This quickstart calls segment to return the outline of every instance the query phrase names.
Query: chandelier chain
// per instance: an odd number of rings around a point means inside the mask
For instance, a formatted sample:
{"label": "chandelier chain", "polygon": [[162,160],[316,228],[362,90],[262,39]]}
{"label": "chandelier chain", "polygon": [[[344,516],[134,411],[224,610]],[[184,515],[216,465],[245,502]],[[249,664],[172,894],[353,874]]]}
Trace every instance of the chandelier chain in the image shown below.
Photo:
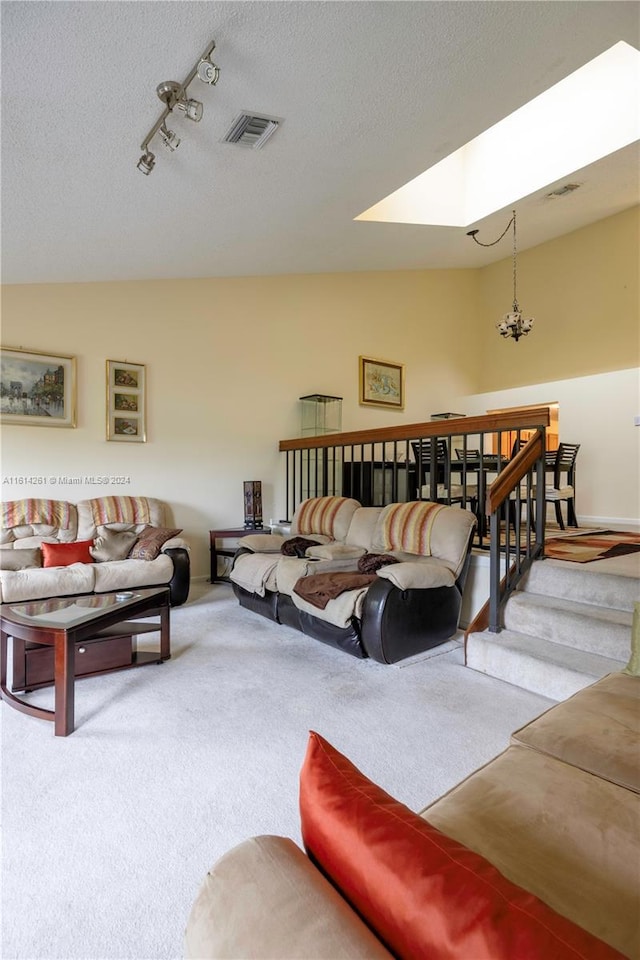
{"label": "chandelier chain", "polygon": [[519,312],[519,307],[517,299],[517,277],[516,254],[516,212],[514,209],[512,218],[513,228],[513,312]]}
{"label": "chandelier chain", "polygon": [[504,230],[497,239],[492,242],[485,243],[478,240],[476,234],[478,230],[470,231],[467,235],[472,237],[475,243],[484,247],[490,247],[495,245],[501,241],[508,231],[512,224],[515,224],[515,209],[511,218]]}

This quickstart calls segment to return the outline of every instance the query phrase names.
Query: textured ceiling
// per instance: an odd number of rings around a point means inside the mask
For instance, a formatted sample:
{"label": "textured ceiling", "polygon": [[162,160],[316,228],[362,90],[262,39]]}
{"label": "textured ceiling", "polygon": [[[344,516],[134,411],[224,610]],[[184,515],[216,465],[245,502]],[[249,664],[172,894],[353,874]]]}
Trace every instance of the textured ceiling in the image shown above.
{"label": "textured ceiling", "polygon": [[[188,2],[51,2],[3,0],[2,8],[2,281],[8,283],[217,276],[475,266],[510,255],[508,241],[486,250],[476,246],[457,228],[353,222],[356,215],[619,40],[640,46],[639,5],[634,2],[463,2],[395,2],[296,2]],[[638,144],[571,176],[584,186],[561,200],[543,199],[553,185],[517,203],[519,244],[522,250],[639,203]],[[170,124],[183,138],[179,150],[171,155],[158,143],[156,168],[147,178],[136,169],[140,143],[162,110],[154,88],[165,79],[182,81],[212,38],[221,75],[216,88],[194,81],[189,92],[205,104],[200,124],[172,116]],[[219,142],[240,110],[263,112],[285,121],[262,150],[255,151]],[[479,222],[480,238],[493,239],[507,223],[509,208]],[[514,163],[520,150],[535,150],[535,144],[514,144]]]}

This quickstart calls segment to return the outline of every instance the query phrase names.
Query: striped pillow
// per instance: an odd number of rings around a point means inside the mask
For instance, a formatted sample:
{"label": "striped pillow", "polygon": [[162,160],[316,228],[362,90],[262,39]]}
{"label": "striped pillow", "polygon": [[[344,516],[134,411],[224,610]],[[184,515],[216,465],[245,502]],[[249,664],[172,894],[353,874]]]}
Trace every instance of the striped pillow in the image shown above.
{"label": "striped pillow", "polygon": [[97,526],[109,523],[133,523],[138,524],[150,522],[149,504],[147,498],[141,497],[119,496],[106,496],[100,498],[96,498],[89,501],[94,523]]}
{"label": "striped pillow", "polygon": [[296,526],[298,535],[319,534],[334,537],[334,526],[337,515],[343,505],[348,502],[348,498],[328,496],[317,498],[312,498],[305,501],[299,506],[296,518]]}
{"label": "striped pillow", "polygon": [[431,556],[430,536],[435,517],[445,505],[431,502],[414,502],[393,504],[388,507],[382,524],[382,534],[385,550],[393,550],[425,556]]}

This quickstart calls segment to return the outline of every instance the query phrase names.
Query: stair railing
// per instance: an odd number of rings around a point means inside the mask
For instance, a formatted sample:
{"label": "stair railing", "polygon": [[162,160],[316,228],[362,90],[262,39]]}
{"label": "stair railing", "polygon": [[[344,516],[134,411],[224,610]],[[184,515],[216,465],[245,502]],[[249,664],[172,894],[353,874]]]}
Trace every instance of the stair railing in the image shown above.
{"label": "stair railing", "polygon": [[[490,601],[474,621],[498,633],[504,604],[534,560],[543,554],[545,521],[544,486],[545,429],[551,421],[548,406],[505,413],[442,420],[279,441],[279,450],[286,456],[286,520],[290,520],[299,504],[309,497],[332,495],[354,497],[364,506],[384,506],[392,502],[431,499],[475,509],[478,522],[473,546],[490,552]],[[413,452],[421,449],[420,441],[433,437],[428,458]],[[444,439],[447,455],[444,465],[438,456],[438,439]],[[523,447],[510,459],[514,443]],[[506,576],[501,583],[501,568],[504,562]],[[470,450],[479,451],[479,456],[471,457]],[[461,459],[454,454],[459,447]],[[428,474],[428,492],[424,492]]]}
{"label": "stair railing", "polygon": [[[507,600],[535,559],[543,556],[545,532],[545,432],[540,427],[504,468],[488,490],[486,508],[490,518],[490,588],[488,628],[490,632],[499,632],[502,627],[502,613]],[[505,575],[501,576],[502,556],[504,560]],[[521,518],[524,508],[524,524]]]}

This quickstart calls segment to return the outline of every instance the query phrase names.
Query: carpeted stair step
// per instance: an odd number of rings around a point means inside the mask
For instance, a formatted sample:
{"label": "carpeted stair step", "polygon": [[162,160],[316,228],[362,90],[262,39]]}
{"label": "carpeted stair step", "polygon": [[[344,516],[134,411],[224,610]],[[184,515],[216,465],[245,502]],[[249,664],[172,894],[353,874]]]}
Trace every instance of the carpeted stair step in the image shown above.
{"label": "carpeted stair step", "polygon": [[640,602],[640,579],[592,571],[588,569],[589,565],[585,564],[580,568],[572,567],[562,561],[550,559],[534,563],[521,582],[520,589],[526,592],[569,599],[575,601],[623,610],[632,611],[634,602]]}
{"label": "carpeted stair step", "polygon": [[506,629],[609,658],[626,663],[630,654],[632,613],[624,610],[611,609],[554,597],[547,597],[517,590],[507,601],[504,611],[504,625]]}
{"label": "carpeted stair step", "polygon": [[486,632],[471,634],[467,640],[466,666],[478,671],[528,690],[556,700],[562,700],[607,674],[621,669],[625,664],[617,660],[540,638],[505,629],[496,634]]}

